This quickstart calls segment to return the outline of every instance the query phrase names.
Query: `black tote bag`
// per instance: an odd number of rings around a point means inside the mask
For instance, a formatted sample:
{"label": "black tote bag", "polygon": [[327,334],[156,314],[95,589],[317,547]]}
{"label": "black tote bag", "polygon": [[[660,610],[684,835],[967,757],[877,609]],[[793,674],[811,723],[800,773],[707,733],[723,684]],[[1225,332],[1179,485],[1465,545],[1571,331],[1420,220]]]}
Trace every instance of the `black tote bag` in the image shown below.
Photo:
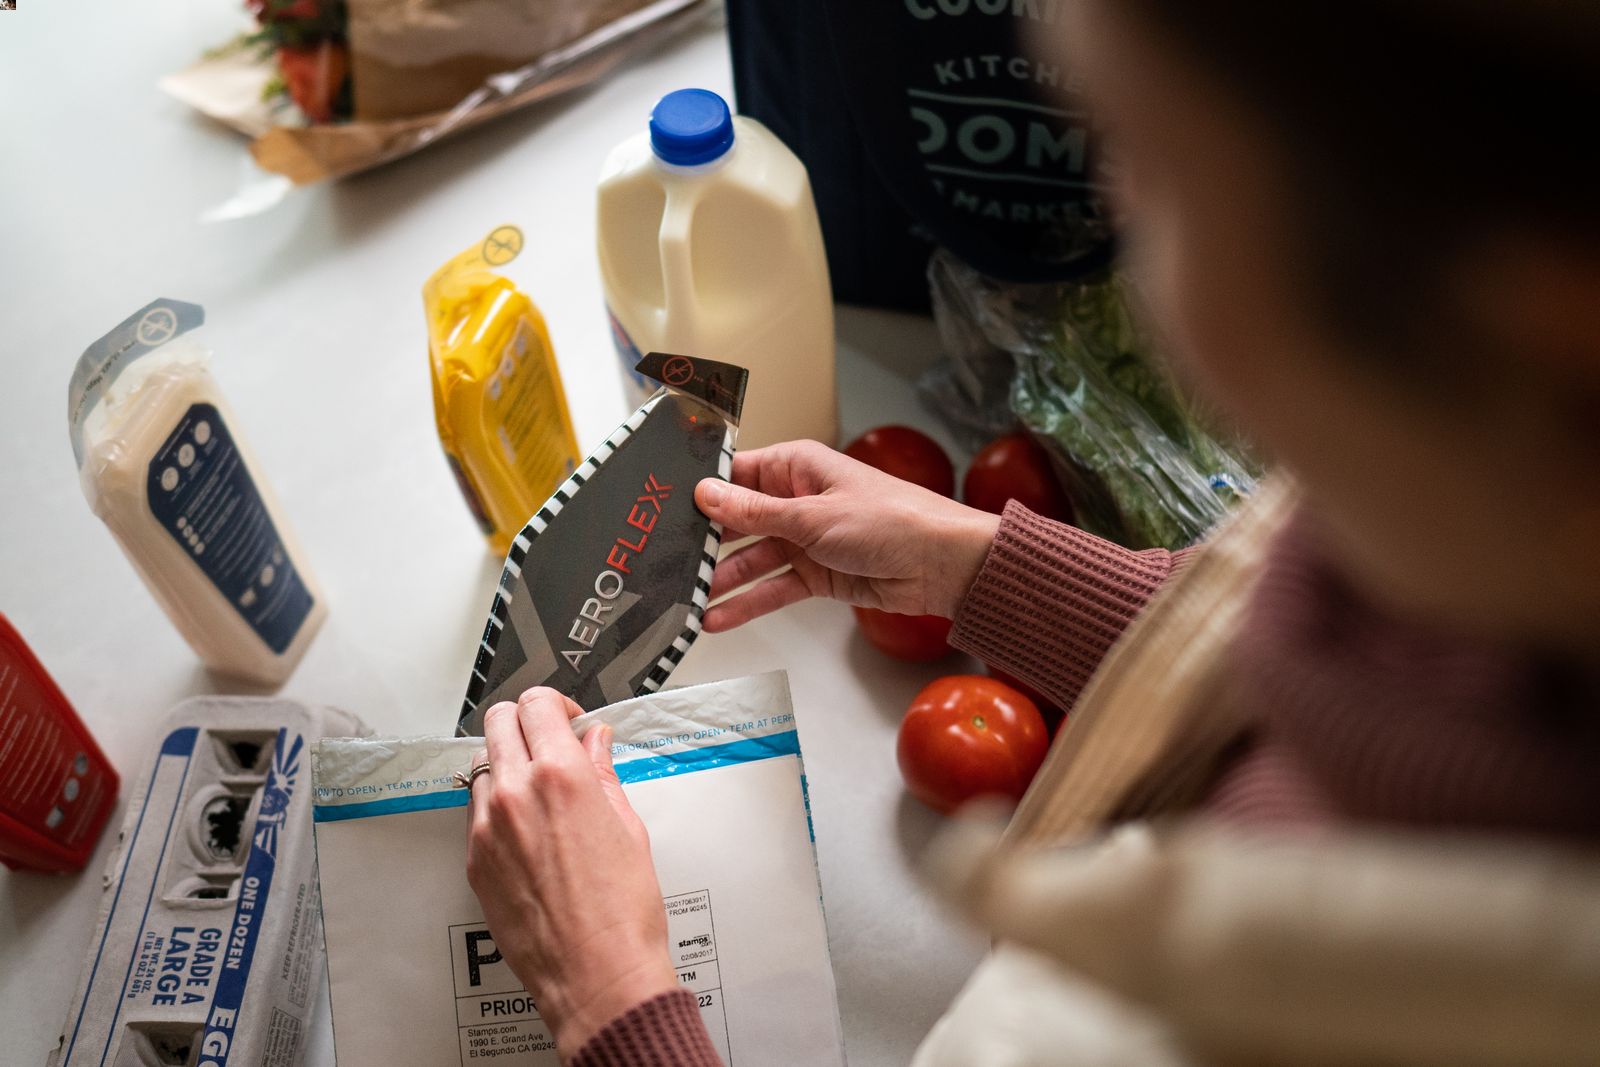
{"label": "black tote bag", "polygon": [[1036,45],[1055,31],[1059,0],[729,0],[728,16],[738,110],[763,122],[796,152],[810,172],[828,251],[836,300],[916,310],[929,305],[925,268],[933,245],[943,245],[986,274],[1009,281],[1056,281],[1100,268],[1111,256],[1110,228],[1096,192],[1094,146],[1090,124],[1073,96],[1070,74]]}

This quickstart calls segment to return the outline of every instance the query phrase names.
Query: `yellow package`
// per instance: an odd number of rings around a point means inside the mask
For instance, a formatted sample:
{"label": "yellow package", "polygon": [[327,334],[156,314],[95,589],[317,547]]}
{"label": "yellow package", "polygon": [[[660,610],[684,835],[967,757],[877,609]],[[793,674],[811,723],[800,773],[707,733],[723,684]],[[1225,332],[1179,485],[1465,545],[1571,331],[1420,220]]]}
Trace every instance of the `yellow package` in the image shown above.
{"label": "yellow package", "polygon": [[467,501],[496,554],[505,554],[513,537],[581,460],[545,320],[533,302],[509,280],[490,269],[513,261],[524,245],[521,230],[509,225],[500,227],[434,272],[422,289],[429,330],[430,366],[437,427],[446,456]]}

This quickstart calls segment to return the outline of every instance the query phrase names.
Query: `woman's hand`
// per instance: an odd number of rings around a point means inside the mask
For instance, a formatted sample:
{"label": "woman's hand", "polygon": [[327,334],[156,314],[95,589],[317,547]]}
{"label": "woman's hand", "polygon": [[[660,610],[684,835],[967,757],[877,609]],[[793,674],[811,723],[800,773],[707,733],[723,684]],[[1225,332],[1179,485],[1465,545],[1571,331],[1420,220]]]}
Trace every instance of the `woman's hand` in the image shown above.
{"label": "woman's hand", "polygon": [[707,611],[704,621],[707,632],[726,630],[810,596],[829,596],[844,602],[904,614],[953,616],[980,569],[998,526],[998,518],[877,470],[813,441],[796,441],[735,455],[731,484],[715,478],[700,481],[695,498],[702,511],[725,526],[725,540],[754,536],[763,538],[721,559],[712,580],[712,600],[759,579],[766,579]]}
{"label": "woman's hand", "polygon": [[492,706],[485,715],[486,749],[474,762],[488,761],[491,769],[472,785],[467,872],[499,951],[532,997],[565,1059],[576,1053],[604,1024],[638,1003],[678,987],[668,952],[666,919],[645,829],[623,794],[610,757],[611,727],[593,727],[580,744],[569,723],[582,709],[552,689],[534,687],[515,704],[505,702]]}

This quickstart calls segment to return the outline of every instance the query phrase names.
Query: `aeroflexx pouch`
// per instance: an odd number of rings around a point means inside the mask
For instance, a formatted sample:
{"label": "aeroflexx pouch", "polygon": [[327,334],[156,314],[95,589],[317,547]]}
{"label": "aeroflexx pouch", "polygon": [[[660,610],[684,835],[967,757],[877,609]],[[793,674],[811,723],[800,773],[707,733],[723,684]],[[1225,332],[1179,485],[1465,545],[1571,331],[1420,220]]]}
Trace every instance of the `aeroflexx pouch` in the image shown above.
{"label": "aeroflexx pouch", "polygon": [[513,540],[480,645],[457,726],[458,735],[483,735],[483,711],[536,685],[555,687],[587,711],[659,689],[699,633],[722,531],[694,505],[693,488],[703,477],[729,476],[748,373],[742,367],[680,355],[651,353],[638,362],[637,372],[663,385],[565,481]]}

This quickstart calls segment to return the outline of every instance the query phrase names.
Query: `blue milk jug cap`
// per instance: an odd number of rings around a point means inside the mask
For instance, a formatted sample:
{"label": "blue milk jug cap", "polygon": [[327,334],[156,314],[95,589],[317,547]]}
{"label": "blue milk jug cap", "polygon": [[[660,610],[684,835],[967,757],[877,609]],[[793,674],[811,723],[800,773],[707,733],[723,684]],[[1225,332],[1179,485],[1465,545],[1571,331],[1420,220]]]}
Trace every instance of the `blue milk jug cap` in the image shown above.
{"label": "blue milk jug cap", "polygon": [[726,102],[716,93],[702,89],[683,89],[666,94],[652,110],[649,124],[651,144],[656,156],[669,164],[689,166],[707,163],[719,158],[732,146],[734,135],[731,111]]}

